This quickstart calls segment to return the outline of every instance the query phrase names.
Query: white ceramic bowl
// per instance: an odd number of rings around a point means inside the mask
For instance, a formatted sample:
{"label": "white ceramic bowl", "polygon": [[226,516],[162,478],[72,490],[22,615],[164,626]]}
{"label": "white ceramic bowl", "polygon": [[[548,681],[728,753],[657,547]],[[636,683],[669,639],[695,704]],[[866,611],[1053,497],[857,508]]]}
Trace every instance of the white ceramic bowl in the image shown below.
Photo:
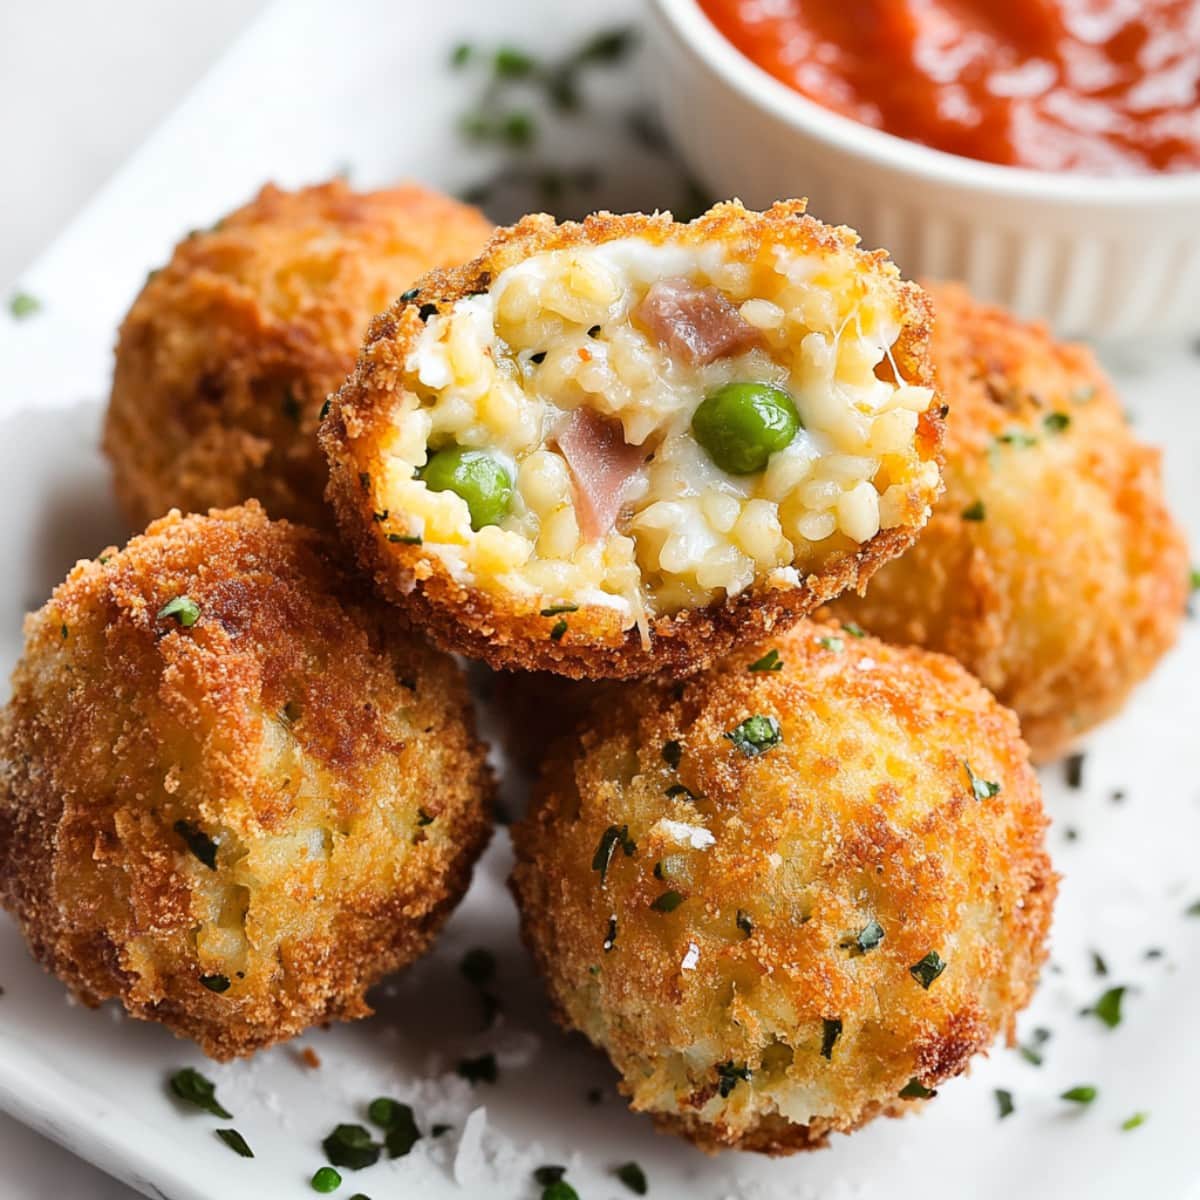
{"label": "white ceramic bowl", "polygon": [[886,247],[907,276],[962,279],[979,298],[1004,304],[1024,316],[1046,319],[1059,333],[1097,338],[1176,338],[1200,335],[1200,173],[1109,178],[1045,172],[983,163],[914,144],[842,117],[801,96],[747,59],[718,32],[693,0],[651,0],[653,81],[667,127],[695,174],[714,194],[762,207],[779,198],[807,196],[814,216],[858,229],[866,245]]}

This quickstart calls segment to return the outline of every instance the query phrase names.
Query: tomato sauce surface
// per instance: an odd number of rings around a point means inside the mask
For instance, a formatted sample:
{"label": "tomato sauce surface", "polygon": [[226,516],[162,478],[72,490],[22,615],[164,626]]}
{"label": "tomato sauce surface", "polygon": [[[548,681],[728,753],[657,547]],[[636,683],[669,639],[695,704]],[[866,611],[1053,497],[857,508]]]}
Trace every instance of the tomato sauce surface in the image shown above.
{"label": "tomato sauce surface", "polygon": [[723,35],[748,58],[813,101],[867,125],[951,153],[992,162],[1052,171],[1078,171],[1105,175],[1200,170],[1200,0],[699,0],[700,6]]}

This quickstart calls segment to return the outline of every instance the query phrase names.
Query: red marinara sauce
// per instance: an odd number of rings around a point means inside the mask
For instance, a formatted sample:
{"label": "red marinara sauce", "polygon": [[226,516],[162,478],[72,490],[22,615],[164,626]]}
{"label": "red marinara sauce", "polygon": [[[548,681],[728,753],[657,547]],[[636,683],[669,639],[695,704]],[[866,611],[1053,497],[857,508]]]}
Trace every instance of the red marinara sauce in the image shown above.
{"label": "red marinara sauce", "polygon": [[748,58],[811,100],[867,125],[947,152],[991,162],[1052,171],[1076,171],[1107,175],[1200,170],[1200,0],[698,0],[717,29]]}

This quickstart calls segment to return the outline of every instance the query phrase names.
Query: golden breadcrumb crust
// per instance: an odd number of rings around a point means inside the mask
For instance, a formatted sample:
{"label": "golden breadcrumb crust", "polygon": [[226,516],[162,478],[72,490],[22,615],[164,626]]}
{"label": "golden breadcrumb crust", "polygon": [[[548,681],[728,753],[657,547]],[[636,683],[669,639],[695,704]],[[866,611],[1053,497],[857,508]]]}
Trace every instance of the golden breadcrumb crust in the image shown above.
{"label": "golden breadcrumb crust", "polygon": [[369,320],[415,279],[432,268],[461,261],[478,252],[493,228],[477,210],[417,185],[360,194],[337,180],[291,193],[271,185],[210,230],[194,232],[177,246],[168,265],[151,275],[120,329],[112,390],[103,443],[112,464],[118,499],[136,529],[173,507],[200,512],[258,497],[271,515],[331,528],[333,521],[323,501],[327,467],[315,437],[321,406],[351,370]]}
{"label": "golden breadcrumb crust", "polygon": [[1055,342],[1043,326],[1018,321],[1004,310],[975,303],[960,285],[929,286],[936,310],[932,350],[941,392],[950,409],[946,425],[945,493],[914,548],[874,577],[864,597],[844,596],[833,611],[891,641],[917,644],[953,655],[1017,713],[1035,760],[1044,761],[1063,753],[1079,735],[1119,710],[1135,685],[1147,676],[1177,636],[1187,594],[1188,554],[1184,536],[1165,505],[1159,453],[1135,439],[1109,381],[1086,347]]}
{"label": "golden breadcrumb crust", "polygon": [[[581,223],[558,224],[547,214],[528,215],[515,226],[498,231],[480,256],[461,267],[429,274],[410,303],[397,303],[374,321],[355,371],[335,396],[320,435],[330,461],[329,495],[343,534],[386,595],[443,648],[486,661],[494,667],[545,670],[576,678],[628,678],[661,671],[677,675],[696,670],[736,645],[770,635],[850,587],[862,586],[880,566],[913,543],[915,527],[883,529],[855,553],[841,553],[796,585],[774,588],[760,581],[734,599],[650,620],[651,646],[645,648],[636,629],[622,629],[622,617],[610,607],[587,604],[572,614],[562,638],[550,638],[552,625],[527,598],[487,593],[456,581],[436,556],[419,545],[393,544],[373,514],[386,506],[375,493],[374,481],[382,476],[383,449],[402,399],[405,358],[424,327],[419,310],[430,303],[442,311],[461,298],[484,291],[501,272],[537,253],[635,236],[657,245],[669,240],[698,245],[721,241],[750,248],[775,241],[800,253],[821,254],[853,248],[858,240],[851,230],[825,225],[805,215],[803,201],[788,201],[759,214],[736,203],[721,204],[685,226],[674,222],[670,214],[594,214]],[[931,385],[928,351],[930,310],[917,285],[898,281],[885,253],[856,250],[865,288],[886,280],[898,290],[904,316],[901,334],[891,354],[908,384]],[[935,404],[919,418],[917,441],[923,461],[939,458],[941,409]]]}
{"label": "golden breadcrumb crust", "polygon": [[[365,989],[423,952],[466,888],[473,863],[489,837],[492,787],[461,674],[450,659],[395,631],[391,612],[338,567],[318,534],[283,522],[272,522],[253,504],[204,517],[170,514],[120,549],[78,564],[42,609],[27,618],[25,648],[0,728],[0,900],[19,922],[34,955],[89,1006],[115,996],[134,1017],[159,1021],[218,1059],[244,1055],[324,1021],[368,1016]],[[160,610],[178,595],[196,602],[200,615],[190,627]]]}
{"label": "golden breadcrumb crust", "polygon": [[[729,1146],[782,1154],[823,1144],[831,1131],[851,1131],[879,1113],[899,1114],[920,1103],[898,1096],[912,1078],[929,1088],[959,1073],[1001,1033],[1012,1040],[1016,1015],[1030,999],[1045,950],[1057,880],[1045,851],[1042,797],[1014,718],[951,658],[853,636],[837,626],[802,622],[770,643],[745,649],[689,680],[611,687],[579,734],[551,751],[530,814],[513,831],[517,860],[511,883],[521,909],[523,933],[546,980],[559,1019],[610,1053],[632,1106],[710,1151]],[[775,718],[783,741],[754,758],[742,753],[728,734],[753,715]],[[633,851],[615,841],[603,880],[595,859],[610,828],[626,833]],[[941,975],[924,988],[913,970],[932,951],[947,963]],[[747,670],[773,647],[783,661],[778,671]],[[876,921],[883,939],[864,951],[857,942]],[[659,824],[666,817],[701,845],[679,846],[679,828]]]}

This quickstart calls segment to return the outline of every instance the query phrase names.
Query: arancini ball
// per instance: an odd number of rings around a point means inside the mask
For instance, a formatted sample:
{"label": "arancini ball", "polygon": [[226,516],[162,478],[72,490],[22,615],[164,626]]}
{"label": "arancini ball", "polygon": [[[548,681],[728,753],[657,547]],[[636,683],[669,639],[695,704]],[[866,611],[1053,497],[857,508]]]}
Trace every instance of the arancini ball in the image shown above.
{"label": "arancini ball", "polygon": [[25,647],[0,726],[0,902],[15,917],[35,957],[88,1006],[116,997],[134,1017],[160,1022],[218,1059],[248,1054],[321,1022],[369,1015],[365,989],[422,953],[463,893],[490,831],[491,779],[476,739],[464,680],[454,661],[395,629],[394,615],[342,569],[317,533],[271,520],[253,503],[204,516],[167,515],[125,546],[78,564],[41,609],[27,618]]}
{"label": "arancini ball", "polygon": [[174,507],[198,513],[257,497],[271,515],[320,526],[333,525],[323,497],[328,470],[315,437],[320,409],[351,370],[370,319],[427,270],[469,259],[482,247],[493,227],[477,210],[417,185],[361,193],[338,180],[289,192],[269,184],[250,202],[205,231],[196,231],[180,242],[166,266],[152,273],[121,326],[103,445],[111,461],[118,500],[136,529]]}
{"label": "arancini ball", "polygon": [[950,658],[854,635],[838,626],[803,622],[771,642],[747,649],[680,683],[649,681],[626,689],[620,702],[599,704],[573,741],[561,742],[548,758],[531,813],[514,830],[517,860],[512,879],[526,939],[547,982],[558,1018],[609,1053],[633,1108],[709,1150],[731,1147],[781,1154],[822,1145],[831,1131],[851,1131],[877,1115],[907,1112],[1001,1035],[1013,1037],[1016,1015],[1030,999],[1043,958],[1057,882],[1045,850],[1042,798],[1014,717]]}
{"label": "arancini ball", "polygon": [[1043,326],[1021,322],[1000,308],[977,304],[958,284],[929,287],[935,306],[933,356],[941,393],[950,410],[946,422],[944,494],[914,547],[875,574],[862,597],[846,593],[831,610],[889,641],[919,645],[954,656],[1017,713],[1036,762],[1063,754],[1080,734],[1116,713],[1176,640],[1189,588],[1186,538],[1166,507],[1158,451],[1142,444],[1128,424],[1110,382],[1086,347],[1056,342]]}
{"label": "arancini ball", "polygon": [[535,214],[498,233],[479,257],[455,270],[430,273],[374,322],[354,373],[334,398],[320,434],[330,460],[330,492],[343,536],[392,602],[440,645],[504,668],[548,670],[574,678],[623,678],[694,671],[739,644],[766,636],[853,585],[911,544],[938,494],[941,407],[930,384],[927,299],[882,253],[862,250],[853,231],[822,225],[791,200],[759,213],[725,202],[685,225],[668,214],[595,214],[577,225]]}

